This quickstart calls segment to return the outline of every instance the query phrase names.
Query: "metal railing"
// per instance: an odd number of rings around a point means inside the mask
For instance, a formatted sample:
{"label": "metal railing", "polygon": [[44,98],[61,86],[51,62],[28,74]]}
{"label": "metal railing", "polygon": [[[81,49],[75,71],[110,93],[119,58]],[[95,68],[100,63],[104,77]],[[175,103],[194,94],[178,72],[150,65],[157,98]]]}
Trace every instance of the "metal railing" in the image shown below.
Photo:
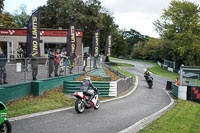
{"label": "metal railing", "polygon": [[[96,68],[93,67],[94,62],[94,58],[93,57],[89,57],[87,58],[87,63],[85,63],[86,59],[82,57],[70,58],[60,58],[60,62],[56,64],[56,59],[54,58],[40,57],[34,58],[0,58],[0,85],[9,84],[13,84],[26,82],[34,80],[39,79],[45,79],[54,77],[65,76],[71,74],[78,74],[87,72],[92,70]],[[101,68],[103,67],[102,62],[103,61],[100,56],[96,61],[97,67],[97,68]],[[84,64],[88,64],[85,67],[85,71],[83,71]],[[35,79],[34,79],[34,75],[36,75]]]}
{"label": "metal railing", "polygon": [[104,63],[103,62],[103,66],[109,69],[110,71],[123,78],[126,78],[126,75],[123,74],[116,70],[110,66]]}

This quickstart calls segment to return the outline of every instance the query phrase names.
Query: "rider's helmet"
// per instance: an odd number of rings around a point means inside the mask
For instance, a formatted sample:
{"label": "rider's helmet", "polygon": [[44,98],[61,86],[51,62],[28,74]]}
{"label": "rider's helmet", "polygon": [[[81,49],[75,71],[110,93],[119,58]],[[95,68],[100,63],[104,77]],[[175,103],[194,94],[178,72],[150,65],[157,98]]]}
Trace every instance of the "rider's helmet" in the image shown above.
{"label": "rider's helmet", "polygon": [[86,75],[85,80],[89,80],[90,81],[91,80],[89,76],[87,76]]}

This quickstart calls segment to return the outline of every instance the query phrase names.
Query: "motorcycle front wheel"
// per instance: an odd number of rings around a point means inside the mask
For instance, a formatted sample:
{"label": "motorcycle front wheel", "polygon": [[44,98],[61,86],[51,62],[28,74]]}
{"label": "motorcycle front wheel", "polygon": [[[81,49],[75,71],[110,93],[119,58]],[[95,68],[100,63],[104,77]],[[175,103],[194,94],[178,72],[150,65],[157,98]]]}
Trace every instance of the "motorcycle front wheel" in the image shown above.
{"label": "motorcycle front wheel", "polygon": [[12,130],[10,122],[7,120],[3,122],[1,126],[0,133],[11,133]]}
{"label": "motorcycle front wheel", "polygon": [[98,98],[96,105],[95,104],[94,109],[97,109],[95,110],[99,109],[100,105],[100,102]]}
{"label": "motorcycle front wheel", "polygon": [[83,101],[81,100],[83,99],[77,99],[75,103],[75,109],[77,113],[83,113],[85,109],[85,105]]}

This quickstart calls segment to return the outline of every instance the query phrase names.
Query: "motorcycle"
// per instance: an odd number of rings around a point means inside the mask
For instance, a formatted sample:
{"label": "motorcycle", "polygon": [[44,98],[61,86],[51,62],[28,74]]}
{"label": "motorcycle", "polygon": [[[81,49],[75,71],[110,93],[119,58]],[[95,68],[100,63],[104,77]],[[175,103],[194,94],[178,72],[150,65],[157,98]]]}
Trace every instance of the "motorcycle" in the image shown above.
{"label": "motorcycle", "polygon": [[5,104],[3,104],[0,100],[0,133],[11,133],[12,129],[10,122],[8,121],[6,117],[7,115],[7,106],[6,108]]}
{"label": "motorcycle", "polygon": [[77,113],[83,113],[85,109],[87,109],[94,108],[95,110],[99,109],[100,106],[99,93],[97,89],[93,90],[88,90],[94,94],[94,98],[91,100],[90,104],[88,104],[89,96],[85,95],[84,94],[84,93],[80,91],[78,92],[74,92],[74,94],[73,94],[77,99],[75,102],[75,109]]}
{"label": "motorcycle", "polygon": [[152,88],[153,84],[153,77],[149,76],[151,75],[146,75],[146,73],[144,76],[147,83],[150,89]]}

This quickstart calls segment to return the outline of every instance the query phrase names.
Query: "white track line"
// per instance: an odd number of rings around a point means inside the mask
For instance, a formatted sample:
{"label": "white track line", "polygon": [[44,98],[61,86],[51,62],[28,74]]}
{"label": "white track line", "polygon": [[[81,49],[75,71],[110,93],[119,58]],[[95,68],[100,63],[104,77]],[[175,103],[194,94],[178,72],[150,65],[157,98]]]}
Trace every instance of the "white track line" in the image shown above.
{"label": "white track line", "polygon": [[[73,107],[65,107],[67,108],[62,108],[48,111],[36,113],[25,115],[17,117],[10,118],[7,120],[11,121],[15,121],[29,118],[39,116],[53,113],[63,111],[69,110],[75,108]],[[105,100],[100,103],[104,103],[116,100],[121,99],[130,95],[135,91],[138,85],[138,78],[136,75],[136,82],[134,88],[128,93],[122,96],[106,100]]]}
{"label": "white track line", "polygon": [[157,119],[162,115],[169,109],[170,109],[170,106],[171,108],[173,104],[174,106],[174,100],[164,88],[163,89],[167,94],[169,97],[171,101],[170,104],[169,104],[157,112],[153,113],[155,114],[150,115],[139,121],[127,128],[119,132],[120,133],[135,133],[142,129],[152,122]]}

